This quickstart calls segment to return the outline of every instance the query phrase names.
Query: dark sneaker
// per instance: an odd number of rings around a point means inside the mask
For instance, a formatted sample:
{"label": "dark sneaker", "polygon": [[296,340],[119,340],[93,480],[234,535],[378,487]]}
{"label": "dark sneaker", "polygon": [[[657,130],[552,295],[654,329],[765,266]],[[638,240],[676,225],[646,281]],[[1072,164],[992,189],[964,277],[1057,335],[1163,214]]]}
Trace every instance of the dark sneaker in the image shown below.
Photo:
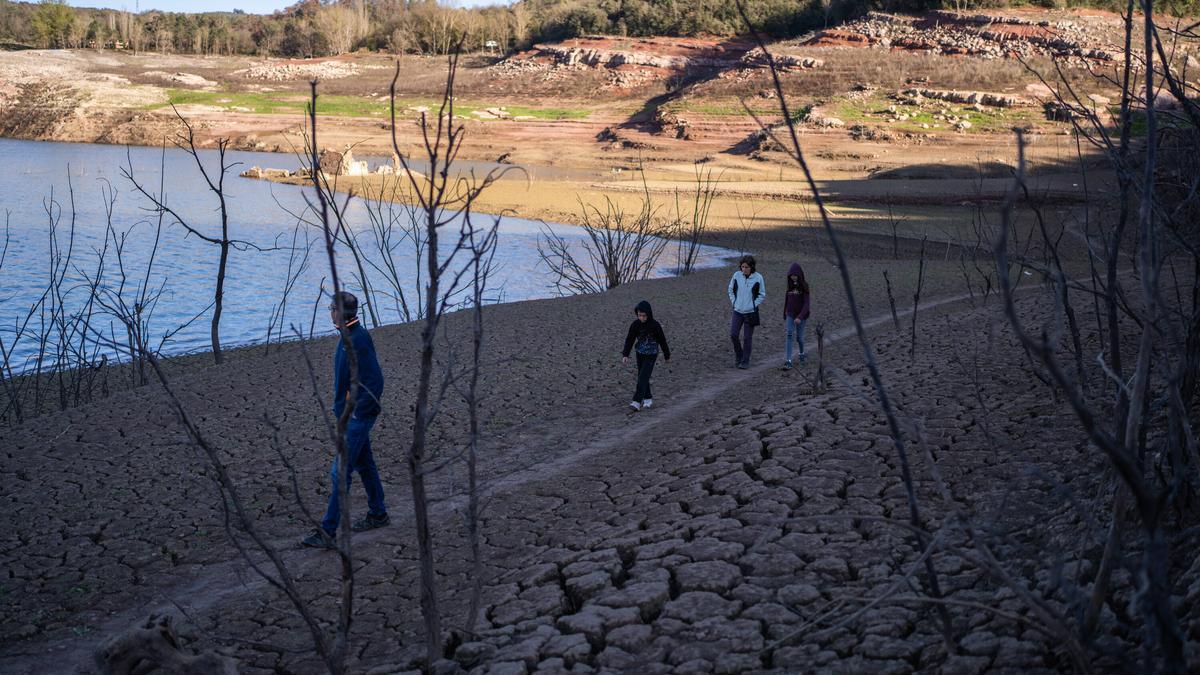
{"label": "dark sneaker", "polygon": [[741,368],[743,363],[743,361],[742,357],[736,355],[733,365],[736,368]]}
{"label": "dark sneaker", "polygon": [[785,371],[793,369],[793,365],[792,361],[785,361],[784,365],[782,366],[782,370],[786,370]]}
{"label": "dark sneaker", "polygon": [[360,532],[380,528],[386,526],[390,523],[389,515],[385,514],[382,516],[376,516],[368,515],[352,524],[351,530],[355,532]]}
{"label": "dark sneaker", "polygon": [[748,361],[743,361],[738,363],[737,367],[740,369],[748,369],[749,365]]}
{"label": "dark sneaker", "polygon": [[322,549],[335,549],[336,545],[331,534],[328,536],[319,529],[314,529],[300,542],[303,546]]}

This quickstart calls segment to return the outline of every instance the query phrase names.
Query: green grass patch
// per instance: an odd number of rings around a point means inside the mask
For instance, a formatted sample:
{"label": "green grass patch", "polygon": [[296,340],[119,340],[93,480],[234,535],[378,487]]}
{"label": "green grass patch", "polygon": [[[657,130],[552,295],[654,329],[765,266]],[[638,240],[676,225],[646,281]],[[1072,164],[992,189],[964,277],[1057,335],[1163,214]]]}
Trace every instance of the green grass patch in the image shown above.
{"label": "green grass patch", "polygon": [[[303,94],[246,92],[206,91],[172,89],[168,92],[168,104],[180,105],[202,105],[218,107],[229,111],[248,112],[258,114],[303,114],[310,99]],[[317,101],[317,113],[323,115],[363,117],[382,117],[388,115],[388,103],[362,97],[338,95],[321,95]],[[152,107],[162,107],[167,104],[159,104]]]}
{"label": "green grass patch", "polygon": [[[1015,126],[1046,122],[1040,109],[1031,107],[1003,108],[985,108],[981,111],[966,105],[930,100],[921,105],[911,105],[892,101],[883,96],[874,96],[864,100],[842,100],[832,106],[832,115],[842,120],[849,126],[860,124],[874,125],[888,130],[919,133],[935,131],[955,131],[955,123],[943,117],[939,119],[938,115],[945,111],[961,120],[966,120],[971,125],[964,133],[1008,133]],[[891,122],[896,114],[907,115],[907,119]],[[891,105],[895,107],[895,113],[890,110]]]}
{"label": "green grass patch", "polygon": [[590,114],[588,110],[559,108],[534,108],[523,106],[505,106],[504,111],[515,117],[532,117],[538,119],[550,120],[554,121],[584,119]]}
{"label": "green grass patch", "polygon": [[[234,112],[245,112],[257,114],[305,114],[309,98],[304,94],[281,92],[242,92],[169,89],[167,103],[153,104],[150,108],[160,108],[169,105],[200,105],[211,106]],[[389,100],[345,95],[320,95],[317,100],[317,111],[319,115],[350,117],[381,118],[387,119],[390,115],[390,104]],[[589,115],[588,110],[559,108],[536,108],[524,106],[506,106],[505,111],[514,116],[524,116],[549,120],[583,119]],[[407,116],[410,110],[423,107],[432,112],[437,110],[440,101],[416,99],[396,99],[397,113]],[[470,117],[477,111],[496,106],[483,103],[455,101],[455,116]]]}
{"label": "green grass patch", "polygon": [[809,117],[813,108],[811,104],[804,105],[790,111],[790,116],[793,123],[800,123],[806,121]]}

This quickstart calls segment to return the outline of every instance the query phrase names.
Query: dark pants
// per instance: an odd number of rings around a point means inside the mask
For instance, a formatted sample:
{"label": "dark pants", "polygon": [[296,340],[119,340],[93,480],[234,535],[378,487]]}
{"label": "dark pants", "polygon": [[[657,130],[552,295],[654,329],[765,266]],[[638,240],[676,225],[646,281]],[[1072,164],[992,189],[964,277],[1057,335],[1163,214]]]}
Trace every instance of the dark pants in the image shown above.
{"label": "dark pants", "polygon": [[[751,357],[754,327],[750,322],[750,315],[733,311],[731,321],[730,336],[734,349],[736,358],[739,363],[749,363]],[[741,339],[738,338],[741,332]]]}
{"label": "dark pants", "polygon": [[637,353],[636,358],[638,373],[637,384],[633,400],[640,403],[646,399],[652,399],[651,388],[651,378],[655,363],[657,358],[657,354],[645,354]]}
{"label": "dark pants", "polygon": [[[368,507],[368,515],[382,518],[386,513],[383,488],[371,449],[369,434],[377,418],[356,419],[352,417],[347,424],[346,435],[350,471],[346,472],[345,483],[348,492],[353,472],[358,471],[367,495]],[[322,525],[328,533],[333,534],[338,528],[340,516],[340,503],[338,489],[338,481],[339,469],[336,457],[331,471],[332,491]]]}

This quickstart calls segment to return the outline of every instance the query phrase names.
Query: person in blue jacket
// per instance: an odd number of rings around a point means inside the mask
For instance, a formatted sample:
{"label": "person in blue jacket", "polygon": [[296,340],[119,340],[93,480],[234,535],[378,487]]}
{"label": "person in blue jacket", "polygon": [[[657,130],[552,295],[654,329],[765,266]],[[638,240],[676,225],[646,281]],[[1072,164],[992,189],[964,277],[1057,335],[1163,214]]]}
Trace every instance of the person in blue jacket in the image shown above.
{"label": "person in blue jacket", "polygon": [[[365,517],[352,524],[352,531],[364,531],[389,525],[389,520],[384,501],[384,491],[372,453],[369,435],[381,410],[380,403],[384,385],[384,378],[371,337],[358,318],[358,299],[352,293],[341,291],[329,308],[335,325],[346,330],[357,358],[358,388],[346,426],[345,441],[348,447],[348,469],[345,473],[346,490],[350,488],[352,472],[358,472],[367,495],[368,511]],[[320,530],[315,529],[302,541],[302,545],[320,548],[332,548],[341,513],[338,487],[339,467],[335,456],[331,472],[332,490]],[[340,419],[350,402],[351,376],[350,363],[343,340],[338,339],[334,360],[334,383],[333,414]],[[338,299],[341,305],[339,314]]]}

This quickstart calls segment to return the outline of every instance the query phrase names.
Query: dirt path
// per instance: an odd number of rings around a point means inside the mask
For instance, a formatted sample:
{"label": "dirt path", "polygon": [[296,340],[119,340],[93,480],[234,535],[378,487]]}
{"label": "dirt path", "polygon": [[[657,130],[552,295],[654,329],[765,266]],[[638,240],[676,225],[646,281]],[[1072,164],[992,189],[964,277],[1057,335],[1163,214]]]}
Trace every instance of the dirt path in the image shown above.
{"label": "dirt path", "polygon": [[[35,673],[86,672],[92,667],[95,650],[109,637],[124,632],[151,614],[177,612],[182,604],[191,616],[220,616],[223,605],[265,592],[268,586],[245,566],[241,558],[204,565],[188,580],[156,590],[157,601],[128,608],[113,614],[88,634],[68,640],[32,641],[0,656],[0,664],[6,672]],[[688,390],[684,395],[662,399],[653,412],[636,414],[627,422],[619,413],[608,416],[605,431],[576,435],[567,453],[520,467],[488,482],[481,496],[486,500],[517,493],[525,486],[560,475],[596,456],[610,454],[636,440],[681,427],[681,422],[778,367],[775,361],[760,358],[760,362],[745,371],[732,371],[717,382]],[[293,537],[273,541],[296,578],[309,578],[328,565],[328,557],[321,553],[296,548]],[[407,545],[394,529],[354,536],[356,555],[364,555],[373,548]],[[444,522],[454,518],[466,504],[464,495],[438,501],[433,510],[433,517]],[[406,524],[411,520],[411,500],[405,495],[393,495],[391,513],[394,522]],[[831,348],[855,336],[853,326],[844,326],[826,333],[826,345]],[[923,302],[919,311],[927,311],[965,301],[969,296],[960,294]],[[890,312],[864,318],[864,327],[869,330],[891,322]],[[676,376],[660,365],[658,379],[679,386]],[[809,345],[814,355],[808,370],[815,369],[815,337],[810,335]],[[898,316],[908,317],[913,309],[898,310]]]}

